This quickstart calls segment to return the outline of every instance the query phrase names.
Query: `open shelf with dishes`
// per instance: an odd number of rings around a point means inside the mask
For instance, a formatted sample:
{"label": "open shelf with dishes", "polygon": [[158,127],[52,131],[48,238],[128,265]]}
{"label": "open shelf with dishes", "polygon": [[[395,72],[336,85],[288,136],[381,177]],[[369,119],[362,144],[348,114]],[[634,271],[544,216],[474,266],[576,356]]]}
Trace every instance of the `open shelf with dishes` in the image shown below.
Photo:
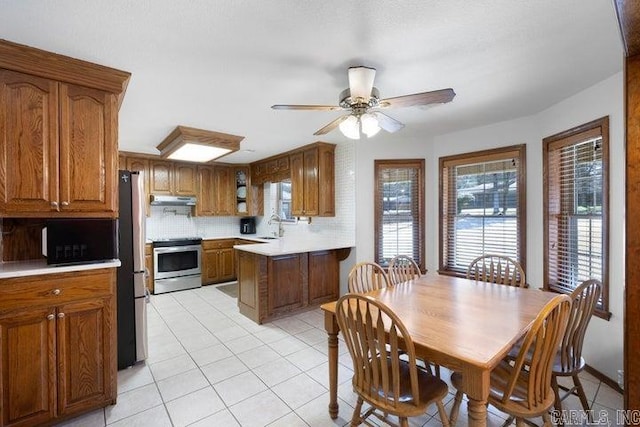
{"label": "open shelf with dishes", "polygon": [[236,215],[249,215],[248,196],[248,188],[249,184],[248,179],[248,168],[244,167],[240,167],[235,169],[235,176],[236,198]]}

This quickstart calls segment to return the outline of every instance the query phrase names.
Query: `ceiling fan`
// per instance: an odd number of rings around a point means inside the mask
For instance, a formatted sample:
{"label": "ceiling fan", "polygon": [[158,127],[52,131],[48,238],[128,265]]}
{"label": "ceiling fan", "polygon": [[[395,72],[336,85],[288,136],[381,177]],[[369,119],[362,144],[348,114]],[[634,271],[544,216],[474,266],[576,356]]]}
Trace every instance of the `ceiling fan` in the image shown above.
{"label": "ceiling fan", "polygon": [[315,110],[326,111],[341,110],[350,111],[350,113],[339,117],[317,131],[313,135],[323,135],[338,127],[345,136],[352,139],[359,139],[361,132],[370,138],[377,134],[380,129],[393,133],[403,128],[404,124],[380,111],[380,109],[419,106],[450,102],[455,96],[455,92],[450,88],[395,97],[394,98],[380,99],[379,91],[373,85],[376,72],[374,68],[362,66],[348,68],[349,87],[340,93],[338,105],[272,105],[271,109],[282,110]]}

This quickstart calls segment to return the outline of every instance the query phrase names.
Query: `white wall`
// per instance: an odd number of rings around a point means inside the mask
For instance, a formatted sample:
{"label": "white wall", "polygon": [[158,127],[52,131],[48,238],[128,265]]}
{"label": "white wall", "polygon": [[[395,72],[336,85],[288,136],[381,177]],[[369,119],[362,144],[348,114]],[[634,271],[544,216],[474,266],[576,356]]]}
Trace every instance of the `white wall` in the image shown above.
{"label": "white wall", "polygon": [[535,287],[543,283],[542,138],[607,115],[610,120],[610,269],[609,279],[611,320],[607,321],[594,317],[590,325],[585,342],[584,356],[589,364],[612,379],[617,377],[616,371],[622,368],[623,336],[624,252],[624,170],[623,75],[619,73],[537,114],[509,121],[424,139],[402,139],[402,132],[356,143],[356,223],[357,261],[373,260],[374,256],[374,242],[373,238],[374,216],[373,211],[374,159],[426,158],[426,266],[431,272],[438,269],[438,157],[511,145],[526,144],[527,194],[527,279]]}

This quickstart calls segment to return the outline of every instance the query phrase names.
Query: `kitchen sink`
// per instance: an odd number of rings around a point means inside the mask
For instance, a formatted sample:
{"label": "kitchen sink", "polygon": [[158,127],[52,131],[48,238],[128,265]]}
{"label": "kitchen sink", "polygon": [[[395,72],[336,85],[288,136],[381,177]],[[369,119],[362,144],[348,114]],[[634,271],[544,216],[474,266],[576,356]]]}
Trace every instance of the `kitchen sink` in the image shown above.
{"label": "kitchen sink", "polygon": [[260,239],[273,240],[279,239],[277,238],[279,237],[269,236],[260,236],[256,238]]}

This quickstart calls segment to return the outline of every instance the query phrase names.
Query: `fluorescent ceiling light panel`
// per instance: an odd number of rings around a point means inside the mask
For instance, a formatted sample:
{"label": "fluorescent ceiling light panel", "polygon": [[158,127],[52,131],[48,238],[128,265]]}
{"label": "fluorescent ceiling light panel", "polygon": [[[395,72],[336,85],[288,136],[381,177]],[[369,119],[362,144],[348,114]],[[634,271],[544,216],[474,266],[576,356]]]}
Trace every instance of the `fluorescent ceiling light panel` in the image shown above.
{"label": "fluorescent ceiling light panel", "polygon": [[240,149],[240,142],[244,137],[182,126],[177,126],[175,130],[168,135],[162,143],[157,146],[161,157],[177,160],[202,163],[206,163]]}
{"label": "fluorescent ceiling light panel", "polygon": [[168,156],[169,159],[176,160],[180,160],[194,162],[207,162],[213,160],[229,153],[232,151],[231,149],[215,147],[187,142]]}

